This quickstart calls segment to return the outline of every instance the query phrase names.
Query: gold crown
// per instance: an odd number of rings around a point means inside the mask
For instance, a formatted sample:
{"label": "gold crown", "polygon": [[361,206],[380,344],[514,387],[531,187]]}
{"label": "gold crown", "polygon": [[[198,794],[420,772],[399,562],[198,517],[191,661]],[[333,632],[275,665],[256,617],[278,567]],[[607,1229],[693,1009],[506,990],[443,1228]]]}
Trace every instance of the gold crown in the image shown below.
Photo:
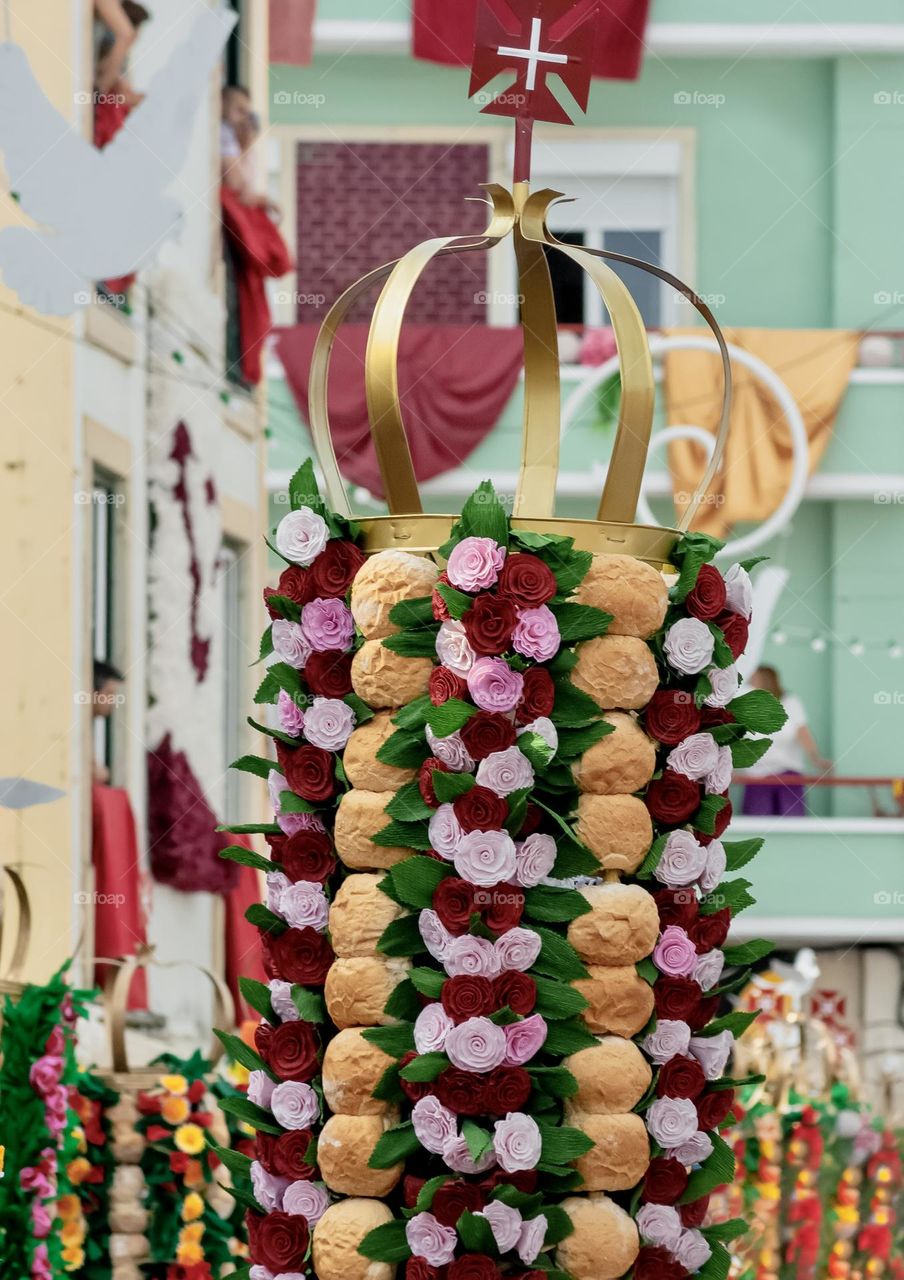
{"label": "gold crown", "polygon": [[[579,549],[630,554],[658,565],[666,563],[677,540],[690,524],[721,463],[729,426],[732,372],[724,338],[709,308],[687,285],[657,266],[614,252],[579,247],[556,240],[547,227],[548,209],[564,197],[548,188],[531,194],[527,182],[518,182],[511,192],[496,183],[485,186],[493,212],[483,236],[437,238],[423,242],[399,259],[368,273],[340,297],[326,316],[314,348],[309,382],[309,418],[316,455],[324,476],[327,502],[341,515],[352,516],[332,444],[327,399],[330,358],[340,328],[358,299],[375,284],[385,281],[374,311],[365,358],[365,387],[370,425],[389,511],[387,516],[358,518],[367,552],[396,548],[420,554],[433,554],[448,539],[455,515],[424,514],[403,422],[398,379],[399,346],[405,312],[414,288],[429,264],[437,257],[490,250],[511,235],[517,262],[525,354],[524,418],[520,472],[512,514],[513,527],[572,536]],[[677,529],[634,524],[652,428],[655,390],[651,354],[643,321],[629,289],[605,260],[636,266],[660,278],[685,295],[712,328],[722,356],[726,394],[714,452]],[[547,248],[566,255],[586,271],[601,294],[611,320],[620,360],[621,396],[618,429],[596,520],[556,519],[554,512],[559,453],[561,409],[557,327]]]}

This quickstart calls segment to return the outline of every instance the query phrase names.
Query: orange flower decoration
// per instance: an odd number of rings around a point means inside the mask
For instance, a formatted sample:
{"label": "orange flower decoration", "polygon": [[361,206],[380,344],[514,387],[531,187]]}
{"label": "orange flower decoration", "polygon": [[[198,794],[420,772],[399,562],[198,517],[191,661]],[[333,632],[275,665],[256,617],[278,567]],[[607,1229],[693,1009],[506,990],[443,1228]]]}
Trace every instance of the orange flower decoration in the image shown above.
{"label": "orange flower decoration", "polygon": [[174,1136],[175,1144],[179,1150],[189,1155],[198,1155],[204,1150],[206,1143],[205,1131],[193,1123],[186,1123],[176,1129]]}
{"label": "orange flower decoration", "polygon": [[190,1105],[186,1098],[181,1096],[169,1095],[164,1098],[161,1103],[161,1117],[169,1124],[176,1126],[182,1124],[188,1119],[190,1112]]}
{"label": "orange flower decoration", "polygon": [[91,1175],[92,1167],[89,1161],[83,1157],[79,1157],[70,1162],[67,1168],[67,1174],[71,1183],[75,1186],[79,1186]]}

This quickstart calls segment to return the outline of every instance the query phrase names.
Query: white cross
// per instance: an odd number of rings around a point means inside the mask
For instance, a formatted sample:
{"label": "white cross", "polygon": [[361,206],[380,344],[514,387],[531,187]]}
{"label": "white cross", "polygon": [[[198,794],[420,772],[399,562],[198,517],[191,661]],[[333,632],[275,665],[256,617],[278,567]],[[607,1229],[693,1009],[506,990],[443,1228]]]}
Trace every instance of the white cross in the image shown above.
{"label": "white cross", "polygon": [[566,55],[542,52],[540,43],[541,39],[541,19],[537,17],[532,20],[531,43],[529,48],[520,48],[500,46],[497,51],[500,56],[526,59],[528,63],[526,85],[527,91],[532,91],[536,88],[537,72],[540,63],[559,64],[566,64],[569,60]]}

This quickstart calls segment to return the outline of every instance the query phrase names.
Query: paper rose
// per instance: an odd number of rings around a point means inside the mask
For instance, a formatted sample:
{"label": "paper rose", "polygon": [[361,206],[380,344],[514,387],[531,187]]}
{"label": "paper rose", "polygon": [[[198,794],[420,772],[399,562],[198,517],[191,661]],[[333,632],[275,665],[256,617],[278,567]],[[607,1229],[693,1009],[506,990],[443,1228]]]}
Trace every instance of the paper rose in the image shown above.
{"label": "paper rose", "polygon": [[664,650],[670,666],[680,674],[689,675],[697,674],[709,666],[712,660],[714,649],[714,637],[705,623],[695,618],[680,619],[671,626],[666,634]]}
{"label": "paper rose", "polygon": [[517,729],[518,738],[527,733],[534,733],[544,740],[555,754],[558,748],[559,738],[557,729],[552,720],[545,716],[541,716]]}
{"label": "paper rose", "polygon": [[542,833],[534,833],[516,845],[516,879],[518,884],[527,888],[536,886],[552,872],[557,856],[557,848],[555,840],[552,836]]}
{"label": "paper rose", "polygon": [[698,1131],[697,1111],[692,1100],[684,1098],[675,1099],[664,1097],[655,1100],[650,1106],[645,1117],[648,1130],[655,1141],[662,1147],[667,1149],[675,1147],[686,1141]]}
{"label": "paper rose", "polygon": [[322,1185],[308,1181],[299,1180],[290,1184],[283,1195],[283,1212],[304,1217],[310,1226],[315,1225],[326,1211],[330,1204],[329,1194]]}
{"label": "paper rose", "polygon": [[442,960],[446,972],[449,977],[470,976],[495,977],[501,970],[500,958],[493,943],[487,939],[469,935],[451,938]]}
{"label": "paper rose", "polygon": [[461,878],[481,887],[493,887],[514,877],[516,868],[516,854],[514,841],[506,831],[472,831],[462,837],[457,846],[453,859],[456,870]]}
{"label": "paper rose", "polygon": [[721,977],[724,968],[725,958],[722,951],[715,949],[698,958],[696,965],[693,971],[692,976],[704,992],[709,991],[717,985]]}
{"label": "paper rose", "polygon": [[731,750],[729,746],[725,745],[718,748],[718,755],[716,763],[705,779],[705,789],[708,794],[718,795],[727,791],[732,781],[733,767]]}
{"label": "paper rose", "polygon": [[291,886],[291,882],[284,872],[271,872],[266,875],[266,904],[268,909],[276,914],[281,914],[280,903],[283,892]]}
{"label": "paper rose", "polygon": [[475,762],[467,750],[459,732],[443,737],[436,734],[428,724],[425,728],[427,741],[433,756],[444,764],[451,772],[469,772],[473,770]]}
{"label": "paper rose", "polygon": [[734,564],[725,575],[725,583],[727,595],[727,605],[729,609],[739,614],[747,620],[751,619],[753,600],[753,591],[750,577],[746,570],[742,568],[740,564]]}
{"label": "paper rose", "polygon": [[522,1263],[528,1266],[534,1262],[541,1252],[548,1229],[548,1220],[545,1215],[541,1214],[523,1223],[517,1247],[518,1256]]}
{"label": "paper rose", "polygon": [[518,1242],[523,1224],[521,1212],[499,1200],[492,1200],[483,1211],[478,1212],[476,1216],[485,1218],[490,1224],[497,1247],[502,1254],[515,1248]]}
{"label": "paper rose", "polygon": [[672,1252],[679,1263],[689,1272],[693,1273],[702,1268],[712,1255],[712,1249],[700,1231],[696,1229],[692,1229],[683,1233]]}
{"label": "paper rose", "polygon": [[495,657],[484,657],[475,661],[467,675],[468,690],[474,702],[481,710],[503,713],[513,711],[521,700],[524,684],[524,676],[512,669],[504,659]]}
{"label": "paper rose", "polygon": [[271,1004],[275,1013],[282,1023],[300,1020],[300,1015],[292,998],[292,987],[290,983],[277,979],[272,979],[268,985]]}
{"label": "paper rose", "polygon": [[313,745],[328,751],[338,752],[344,749],[355,726],[356,718],[353,709],[340,699],[315,697],[305,715],[304,730],[306,739]]}
{"label": "paper rose", "polygon": [[732,664],[724,668],[711,667],[706,673],[712,687],[712,692],[704,698],[704,703],[707,707],[720,708],[727,706],[738,694],[740,677],[736,664]]}
{"label": "paper rose", "polygon": [[279,913],[291,927],[300,928],[310,927],[322,933],[327,928],[329,913],[329,905],[322,884],[305,880],[289,884],[282,892],[279,901]]}
{"label": "paper rose", "polygon": [[441,1004],[433,1003],[422,1008],[414,1024],[414,1034],[415,1046],[419,1054],[423,1054],[442,1051],[449,1031],[456,1025]]}
{"label": "paper rose", "polygon": [[453,1065],[463,1070],[478,1073],[489,1072],[502,1064],[506,1057],[507,1041],[505,1030],[484,1017],[469,1018],[449,1031],[445,1039],[445,1051]]}
{"label": "paper rose", "polygon": [[431,909],[423,909],[418,918],[418,926],[421,937],[430,955],[436,960],[442,962],[448,951],[453,940],[453,936],[442,923],[436,912]]}
{"label": "paper rose", "polygon": [[441,1154],[448,1139],[458,1134],[458,1123],[456,1115],[448,1108],[442,1105],[434,1095],[428,1095],[415,1103],[412,1112],[412,1122],[417,1139],[425,1149],[435,1154]]}
{"label": "paper rose", "polygon": [[695,781],[703,781],[717,765],[719,758],[719,747],[710,733],[704,732],[691,735],[673,749],[667,757],[667,767],[680,774]]}
{"label": "paper rose", "polygon": [[707,855],[705,868],[700,877],[700,886],[704,893],[711,893],[720,883],[725,873],[727,866],[727,856],[721,841],[714,839],[707,847],[706,851]]}
{"label": "paper rose", "polygon": [[516,791],[532,788],[534,783],[534,770],[527,758],[516,745],[505,750],[492,753],[481,761],[478,767],[476,777],[477,783],[488,788],[500,796],[505,797]]}
{"label": "paper rose", "polygon": [[542,1143],[539,1129],[532,1117],[520,1112],[510,1113],[503,1119],[496,1122],[494,1127],[493,1148],[500,1167],[508,1173],[534,1169],[540,1160]]}
{"label": "paper rose", "polygon": [[694,944],[684,929],[676,925],[669,925],[662,933],[653,952],[653,961],[660,972],[670,977],[687,976],[693,972],[697,962],[697,952]]}
{"label": "paper rose", "polygon": [[428,831],[432,849],[447,861],[452,859],[463,837],[464,833],[454,811],[452,804],[448,803],[440,805],[429,820]]}
{"label": "paper rose", "polygon": [[354,637],[354,622],[351,612],[343,600],[335,598],[325,599],[318,598],[303,606],[301,626],[312,649],[317,652],[344,651],[349,648]]}
{"label": "paper rose", "polygon": [[250,1073],[247,1086],[247,1097],[252,1103],[265,1109],[269,1109],[273,1093],[276,1087],[276,1082],[272,1080],[268,1073],[262,1070],[255,1070]]}
{"label": "paper rose", "polygon": [[317,1093],[309,1084],[294,1081],[286,1081],[276,1086],[271,1097],[270,1106],[276,1121],[283,1129],[292,1130],[309,1128],[320,1116],[320,1106]]}
{"label": "paper rose", "polygon": [[276,549],[282,557],[291,563],[307,568],[325,548],[329,539],[329,530],[323,518],[308,507],[303,507],[284,516],[277,526],[275,538]]}
{"label": "paper rose", "polygon": [[506,1066],[523,1066],[532,1060],[540,1051],[547,1038],[547,1025],[542,1016],[535,1014],[518,1022],[507,1025],[504,1030],[506,1044],[504,1062]]}
{"label": "paper rose", "polygon": [[695,1036],[690,1039],[690,1052],[699,1062],[708,1081],[716,1081],[723,1075],[734,1044],[734,1036],[727,1030],[711,1037]]}
{"label": "paper rose", "polygon": [[539,935],[532,930],[521,927],[514,927],[499,937],[493,945],[500,972],[511,970],[525,972],[536,962],[542,947],[542,941]]}
{"label": "paper rose", "polygon": [[506,550],[492,539],[484,537],[466,537],[450,552],[446,572],[450,583],[457,588],[473,593],[490,588],[496,584],[506,556]]}
{"label": "paper rose", "polygon": [[673,1252],[684,1230],[679,1211],[671,1206],[649,1203],[643,1205],[637,1214],[636,1223],[641,1236],[648,1242]]}
{"label": "paper rose", "polygon": [[463,1135],[450,1137],[443,1148],[442,1157],[447,1167],[454,1172],[471,1175],[482,1173],[496,1165],[496,1156],[494,1151],[489,1148],[482,1154],[479,1160],[475,1161],[471,1155],[466,1140]]}
{"label": "paper rose", "polygon": [[304,711],[286,690],[280,689],[277,701],[277,714],[280,727],[283,732],[295,737],[300,736],[304,726]]}
{"label": "paper rose", "polygon": [[456,620],[449,620],[442,623],[435,642],[436,653],[442,665],[460,676],[466,676],[474,665],[475,655],[467,638],[463,624]]}
{"label": "paper rose", "polygon": [[281,661],[294,668],[300,670],[304,668],[312,651],[312,647],[300,624],[292,621],[277,619],[272,624],[272,641],[274,653]]}
{"label": "paper rose", "polygon": [[655,877],[668,888],[682,888],[695,883],[703,873],[707,862],[707,849],[699,843],[689,831],[677,829],[669,833],[654,873]]}
{"label": "paper rose", "polygon": [[706,1133],[699,1130],[686,1141],[673,1148],[670,1154],[678,1161],[685,1165],[692,1166],[703,1162],[712,1154],[714,1147],[712,1141]]}
{"label": "paper rose", "polygon": [[270,1212],[282,1209],[284,1192],[289,1185],[289,1179],[272,1175],[266,1171],[256,1159],[250,1165],[250,1176],[254,1196],[258,1203],[266,1212]]}
{"label": "paper rose", "polygon": [[514,630],[512,644],[515,650],[523,656],[539,662],[546,662],[556,656],[561,643],[559,628],[555,616],[545,603],[537,608],[524,609],[520,612],[518,622]]}
{"label": "paper rose", "polygon": [[456,1229],[442,1225],[431,1213],[422,1212],[416,1215],[407,1222],[405,1230],[407,1242],[414,1256],[423,1259],[432,1267],[444,1267],[453,1260],[458,1240]]}

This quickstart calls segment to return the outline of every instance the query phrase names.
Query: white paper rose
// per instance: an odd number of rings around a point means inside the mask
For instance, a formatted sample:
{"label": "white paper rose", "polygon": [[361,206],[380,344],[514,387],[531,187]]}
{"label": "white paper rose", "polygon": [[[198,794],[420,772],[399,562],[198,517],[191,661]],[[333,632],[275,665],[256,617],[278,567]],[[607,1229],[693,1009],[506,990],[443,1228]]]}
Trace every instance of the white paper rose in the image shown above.
{"label": "white paper rose", "polygon": [[711,664],[714,650],[714,637],[705,623],[695,618],[685,618],[677,621],[668,630],[664,644],[664,651],[670,666],[680,674],[689,675],[700,673]]}
{"label": "white paper rose", "polygon": [[278,551],[287,561],[307,568],[325,548],[329,539],[329,530],[322,517],[309,508],[303,507],[298,510],[289,513],[280,521],[276,531],[275,544]]}

